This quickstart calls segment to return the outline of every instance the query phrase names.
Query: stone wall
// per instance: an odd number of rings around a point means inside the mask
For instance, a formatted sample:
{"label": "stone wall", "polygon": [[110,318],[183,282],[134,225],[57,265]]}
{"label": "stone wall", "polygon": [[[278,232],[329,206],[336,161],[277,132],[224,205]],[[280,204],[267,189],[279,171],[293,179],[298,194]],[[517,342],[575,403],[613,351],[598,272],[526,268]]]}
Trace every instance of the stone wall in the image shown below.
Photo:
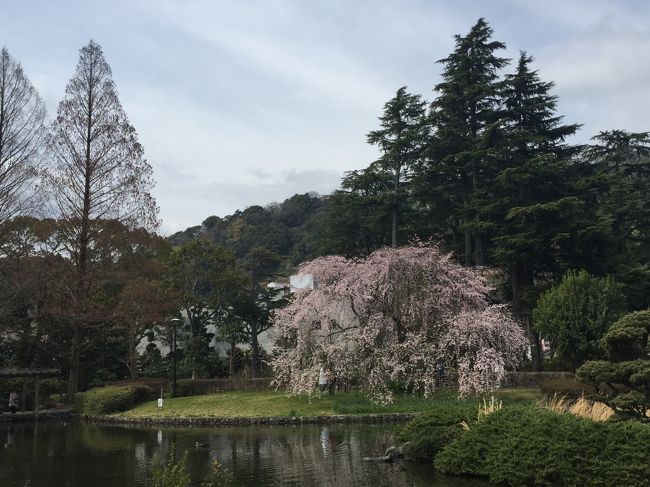
{"label": "stone wall", "polygon": [[156,418],[113,416],[96,416],[82,417],[87,421],[97,423],[111,424],[156,425],[201,426],[254,425],[284,425],[307,424],[362,423],[373,424],[405,422],[414,418],[419,413],[390,413],[384,414],[338,415],[304,416],[247,417],[208,417],[186,418]]}

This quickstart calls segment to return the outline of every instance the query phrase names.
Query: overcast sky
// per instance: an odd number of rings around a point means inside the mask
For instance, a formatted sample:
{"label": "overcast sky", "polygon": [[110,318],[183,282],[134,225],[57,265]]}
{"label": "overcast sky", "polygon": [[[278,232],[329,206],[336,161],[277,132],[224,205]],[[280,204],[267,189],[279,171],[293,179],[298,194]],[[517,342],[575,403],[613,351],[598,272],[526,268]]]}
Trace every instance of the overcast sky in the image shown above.
{"label": "overcast sky", "polygon": [[365,134],[376,127],[381,108],[401,85],[431,101],[433,85],[439,81],[440,67],[435,62],[453,49],[453,33],[465,34],[481,15],[494,27],[495,38],[508,44],[507,55],[515,58],[522,49],[535,56],[542,79],[555,81],[560,111],[568,121],[584,124],[576,140],[584,141],[602,129],[621,128],[635,131],[650,130],[650,1],[495,0],[457,1],[392,0],[386,1],[318,0],[217,1],[112,0],[108,1],[0,0],[0,42],[18,59],[45,100],[51,117],[77,64],[78,51],[91,37],[101,44],[113,72],[123,106],[137,130],[158,182],[154,192],[161,209],[163,234],[201,223],[208,215],[222,216],[254,204],[264,204],[311,190],[326,194],[337,187],[343,171],[365,167],[378,155],[365,141]]}

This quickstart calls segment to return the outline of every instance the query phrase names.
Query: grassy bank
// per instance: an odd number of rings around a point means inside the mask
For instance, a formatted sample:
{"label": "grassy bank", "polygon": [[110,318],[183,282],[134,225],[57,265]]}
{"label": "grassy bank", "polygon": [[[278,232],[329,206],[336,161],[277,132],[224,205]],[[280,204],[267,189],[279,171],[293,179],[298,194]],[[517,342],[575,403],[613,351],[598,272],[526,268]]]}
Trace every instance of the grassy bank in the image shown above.
{"label": "grassy bank", "polygon": [[[315,397],[310,401],[305,397],[288,397],[285,393],[273,391],[253,392],[239,391],[197,396],[166,399],[163,408],[159,409],[155,401],[145,402],[118,415],[129,417],[172,418],[218,417],[310,416],[325,415],[424,412],[444,404],[478,408],[478,399],[457,400],[456,391],[440,391],[430,400],[407,395],[397,396],[393,404],[386,406],[376,405],[360,394],[352,393],[338,393],[332,396]],[[504,404],[516,403],[531,404],[541,397],[538,389],[504,389],[497,394]]]}

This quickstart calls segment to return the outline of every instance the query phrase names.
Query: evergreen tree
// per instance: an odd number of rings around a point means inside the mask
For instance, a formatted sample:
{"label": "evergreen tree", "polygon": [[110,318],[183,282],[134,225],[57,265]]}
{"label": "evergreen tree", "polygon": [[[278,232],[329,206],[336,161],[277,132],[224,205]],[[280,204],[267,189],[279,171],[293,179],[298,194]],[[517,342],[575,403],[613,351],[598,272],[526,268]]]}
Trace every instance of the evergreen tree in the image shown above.
{"label": "evergreen tree", "polygon": [[630,306],[634,309],[644,309],[650,306],[650,225],[650,132],[633,133],[622,130],[612,130],[598,133],[593,139],[596,143],[587,148],[585,153],[593,171],[593,187],[597,195],[599,213],[608,223],[612,238],[613,256],[608,261],[607,271],[615,274],[620,281],[624,283]]}
{"label": "evergreen tree", "polygon": [[[486,265],[485,233],[487,229],[482,225],[477,209],[479,196],[486,187],[492,176],[487,157],[491,146],[492,130],[499,118],[499,98],[501,85],[498,79],[498,71],[508,64],[508,59],[497,56],[497,52],[505,48],[505,44],[491,39],[493,31],[485,20],[481,17],[466,36],[455,35],[455,49],[449,56],[439,61],[444,67],[441,83],[435,86],[438,96],[431,106],[431,121],[435,132],[428,149],[428,162],[425,169],[426,177],[422,178],[420,194],[424,197],[434,216],[449,214],[442,211],[451,209],[455,218],[448,220],[454,226],[453,233],[461,232],[465,238],[463,251],[466,264]],[[441,203],[443,208],[436,207]]]}
{"label": "evergreen tree", "polygon": [[368,170],[347,172],[342,181],[342,189],[334,192],[327,200],[327,211],[321,218],[321,224],[317,227],[316,232],[318,255],[341,254],[349,257],[358,256],[366,256],[376,249],[390,243],[390,213],[382,194],[390,184],[390,176],[386,173],[380,173]]}
{"label": "evergreen tree", "polygon": [[522,52],[515,73],[506,76],[501,93],[503,101],[502,121],[498,130],[493,133],[493,148],[488,159],[496,173],[490,193],[482,196],[479,214],[482,221],[489,225],[493,236],[490,255],[493,262],[509,272],[513,307],[524,323],[530,340],[535,369],[542,367],[538,336],[531,326],[531,311],[539,293],[536,285],[544,281],[544,276],[558,272],[561,244],[582,221],[578,214],[584,209],[584,203],[573,195],[570,158],[575,149],[565,143],[565,138],[575,132],[579,126],[562,124],[562,117],[556,115],[557,97],[549,93],[554,83],[541,81],[537,72],[530,69],[531,57]]}
{"label": "evergreen tree", "polygon": [[379,147],[383,155],[365,171],[382,175],[390,181],[382,191],[383,195],[387,200],[391,216],[391,245],[395,248],[398,244],[398,230],[402,208],[408,196],[408,191],[405,186],[409,181],[414,164],[420,158],[427,128],[425,121],[425,103],[419,95],[408,94],[405,87],[401,87],[393,98],[384,105],[383,115],[379,118],[381,122],[381,128],[370,132],[367,137],[368,142]]}

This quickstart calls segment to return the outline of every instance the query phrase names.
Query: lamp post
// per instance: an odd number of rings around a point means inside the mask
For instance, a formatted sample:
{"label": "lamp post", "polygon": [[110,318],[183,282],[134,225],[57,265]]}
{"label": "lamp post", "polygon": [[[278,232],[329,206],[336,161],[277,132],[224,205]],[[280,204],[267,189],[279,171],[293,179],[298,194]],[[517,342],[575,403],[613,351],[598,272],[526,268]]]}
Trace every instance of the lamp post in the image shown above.
{"label": "lamp post", "polygon": [[173,372],[172,389],[171,393],[172,397],[176,397],[177,385],[177,325],[182,321],[178,318],[172,318],[171,321],[173,328],[172,348],[173,358]]}

